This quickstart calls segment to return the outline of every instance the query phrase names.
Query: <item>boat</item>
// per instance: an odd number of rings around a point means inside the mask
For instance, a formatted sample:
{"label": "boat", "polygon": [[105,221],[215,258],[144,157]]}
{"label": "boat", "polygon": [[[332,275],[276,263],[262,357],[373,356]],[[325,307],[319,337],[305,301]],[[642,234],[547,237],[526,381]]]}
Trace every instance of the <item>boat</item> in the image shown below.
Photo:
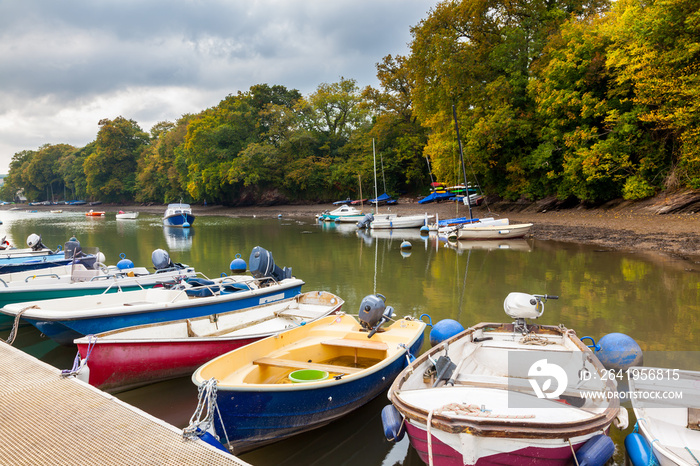
{"label": "boat", "polygon": [[465,240],[486,240],[507,239],[522,238],[528,234],[533,226],[533,223],[513,224],[509,224],[507,219],[501,219],[503,224],[497,222],[488,224],[478,223],[466,224],[460,225],[448,231],[445,235],[448,239]]}
{"label": "boat", "polygon": [[[589,442],[607,442],[611,456],[614,450],[612,439],[598,435],[606,431],[619,415],[622,420],[626,412],[620,413],[619,399],[614,395],[616,384],[594,353],[581,342],[574,332],[561,326],[529,325],[526,320],[542,316],[545,302],[554,296],[512,293],[505,299],[504,310],[516,321],[510,324],[482,323],[449,337],[422,355],[399,374],[388,391],[388,397],[393,406],[384,409],[397,412],[396,422],[385,421],[385,431],[394,432],[401,438],[404,427],[412,445],[424,463],[437,465],[518,464],[560,466],[573,464],[573,453]],[[587,392],[603,395],[586,397]]]}
{"label": "boat", "polygon": [[5,276],[9,274],[15,274],[20,272],[35,271],[72,264],[78,260],[83,263],[86,267],[93,268],[99,258],[94,254],[85,254],[80,246],[80,244],[75,238],[71,238],[65,245],[63,251],[59,250],[54,252],[42,244],[40,235],[32,234],[27,241],[30,246],[29,250],[21,249],[17,250],[13,249],[7,249],[0,252],[0,275]]}
{"label": "boat", "polygon": [[163,222],[164,226],[189,228],[192,225],[195,219],[189,204],[179,203],[174,203],[168,205],[163,218]]}
{"label": "boat", "polygon": [[425,214],[409,215],[385,214],[368,214],[371,218],[369,225],[369,228],[374,229],[394,229],[415,228],[419,228],[427,224],[433,216],[426,213]]}
{"label": "boat", "polygon": [[91,209],[92,210],[87,211],[85,215],[89,217],[103,217],[105,216],[105,212],[103,211],[95,211]]}
{"label": "boat", "polygon": [[104,390],[123,390],[144,384],[192,374],[194,370],[211,359],[245,345],[288,329],[308,324],[318,319],[339,311],[344,303],[337,295],[322,291],[313,291],[275,302],[238,310],[195,318],[125,328],[83,337],[74,341],[81,357],[88,369],[88,383]]}
{"label": "boat", "polygon": [[454,194],[448,191],[438,192],[437,191],[431,193],[418,201],[419,204],[424,204],[434,202],[440,202],[445,200],[449,200],[454,197]]}
{"label": "boat", "polygon": [[341,200],[333,202],[332,204],[335,205],[346,205],[351,203],[352,202],[351,198],[346,198],[345,200]]}
{"label": "boat", "polygon": [[63,210],[59,209],[55,210],[50,210],[50,213],[55,214],[59,214],[63,212]]}
{"label": "boat", "polygon": [[377,206],[391,204],[395,204],[398,202],[392,198],[386,193],[385,193],[381,195],[369,200],[368,202]]}
{"label": "boat", "polygon": [[318,217],[319,221],[343,223],[355,223],[366,215],[360,210],[348,205],[341,205],[341,206],[331,211],[326,211]]}
{"label": "boat", "polygon": [[214,417],[214,429],[220,439],[235,454],[303,432],[320,427],[358,408],[382,393],[407,363],[408,358],[419,351],[423,340],[424,323],[409,317],[397,320],[385,329],[379,329],[394,312],[381,295],[369,295],[361,302],[359,319],[349,315],[330,316],[253,343],[213,359],[196,370],[192,376],[193,383],[202,389],[212,378],[216,381],[218,415]]}
{"label": "boat", "polygon": [[87,204],[87,202],[83,200],[73,200],[69,202],[68,201],[68,205],[78,206],[79,205],[83,205]]}
{"label": "boat", "polygon": [[131,211],[122,211],[120,210],[116,215],[116,219],[137,219],[139,215],[139,212]]}
{"label": "boat", "polygon": [[33,325],[45,335],[60,344],[71,345],[75,339],[83,336],[131,326],[211,315],[272,302],[293,297],[300,293],[303,281],[292,277],[290,268],[281,269],[275,265],[271,253],[258,246],[252,250],[250,262],[250,275],[230,275],[210,280],[205,278],[185,279],[177,287],[142,289],[106,294],[65,298],[10,304],[0,309],[0,313],[16,317],[19,313],[23,319]]}
{"label": "boat", "polygon": [[[166,283],[173,283],[184,277],[197,277],[195,269],[185,265],[172,263],[169,259],[168,253],[159,249],[152,254],[155,271],[151,272],[145,267],[134,267],[133,263],[123,255],[117,265],[107,266],[93,260],[90,268],[78,260],[57,270],[49,269],[22,273],[0,278],[0,307],[13,303],[18,303],[79,296],[149,288]],[[165,263],[161,258],[163,255],[168,259]]]}
{"label": "boat", "polygon": [[5,235],[0,241],[0,259],[5,259],[21,257],[33,257],[50,255],[54,253],[54,251],[43,244],[42,241],[41,236],[36,234],[32,234],[27,237],[27,244],[28,248],[13,248]]}
{"label": "boat", "polygon": [[362,199],[359,199],[351,201],[350,205],[361,205],[368,202],[368,199],[366,198]]}
{"label": "boat", "polygon": [[695,466],[699,464],[700,456],[700,372],[675,369],[647,367],[633,367],[625,374],[629,384],[629,392],[633,410],[637,420],[635,431],[624,438],[627,455],[633,466],[646,466],[653,463],[662,466]]}

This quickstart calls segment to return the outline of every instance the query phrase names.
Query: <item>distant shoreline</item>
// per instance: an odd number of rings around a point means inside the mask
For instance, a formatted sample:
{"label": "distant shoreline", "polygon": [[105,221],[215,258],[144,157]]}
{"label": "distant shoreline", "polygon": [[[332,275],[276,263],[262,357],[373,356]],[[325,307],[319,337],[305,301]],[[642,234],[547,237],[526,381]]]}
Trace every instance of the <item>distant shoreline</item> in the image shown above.
{"label": "distant shoreline", "polygon": [[[473,208],[472,213],[475,218],[492,217],[509,218],[511,223],[534,223],[529,237],[539,240],[551,240],[594,245],[617,250],[659,252],[695,262],[700,256],[700,213],[663,214],[654,213],[653,202],[643,204],[625,203],[611,207],[548,210],[537,204],[496,203],[488,208],[482,206]],[[330,203],[320,204],[232,207],[216,205],[191,205],[195,215],[242,217],[292,217],[313,220],[316,215],[336,207]],[[86,212],[90,210],[105,211],[108,216],[121,210],[157,214],[163,214],[167,205],[154,204],[144,205],[119,205],[109,204],[72,206],[68,205],[42,206],[31,206],[21,204],[0,206],[0,211],[6,211],[18,206],[25,210]],[[422,205],[414,201],[401,199],[397,205],[379,207],[380,212],[390,211],[399,214],[420,214],[437,215],[441,219],[470,215],[466,206],[453,203],[434,203]],[[364,205],[363,212],[374,212],[374,208]]]}

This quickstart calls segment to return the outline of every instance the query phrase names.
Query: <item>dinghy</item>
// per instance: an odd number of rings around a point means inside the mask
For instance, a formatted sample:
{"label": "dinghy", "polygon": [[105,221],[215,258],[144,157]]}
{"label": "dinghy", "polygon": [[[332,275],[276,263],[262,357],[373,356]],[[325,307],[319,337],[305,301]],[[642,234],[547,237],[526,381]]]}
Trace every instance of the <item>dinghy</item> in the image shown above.
{"label": "dinghy", "polygon": [[[445,340],[420,357],[400,374],[389,389],[388,396],[400,421],[390,428],[399,439],[404,428],[421,459],[431,465],[521,464],[565,466],[572,463],[573,452],[581,448],[588,442],[605,443],[611,456],[615,448],[611,439],[604,436],[620,410],[618,397],[605,398],[617,389],[598,359],[579,339],[574,332],[561,326],[527,325],[525,319],[541,316],[547,296],[510,293],[504,304],[507,314],[517,320],[513,324],[481,323]],[[585,392],[602,394],[601,398],[585,398]]]}
{"label": "dinghy", "polygon": [[340,310],[344,301],[336,295],[322,291],[313,291],[275,302],[238,310],[196,318],[137,326],[91,335],[75,340],[81,359],[88,368],[88,383],[104,390],[122,390],[143,384],[192,374],[197,367],[218,356],[245,345],[288,329],[307,324]]}
{"label": "dinghy", "polygon": [[218,415],[213,418],[216,434],[235,454],[244,451],[325,425],[363,405],[384,391],[398,373],[406,366],[409,356],[418,352],[422,343],[425,324],[412,318],[399,319],[380,332],[381,325],[392,317],[393,309],[385,305],[383,295],[369,295],[361,303],[359,320],[349,315],[330,316],[259,341],[220,356],[197,369],[191,378],[196,386],[203,387],[212,381],[216,381]]}

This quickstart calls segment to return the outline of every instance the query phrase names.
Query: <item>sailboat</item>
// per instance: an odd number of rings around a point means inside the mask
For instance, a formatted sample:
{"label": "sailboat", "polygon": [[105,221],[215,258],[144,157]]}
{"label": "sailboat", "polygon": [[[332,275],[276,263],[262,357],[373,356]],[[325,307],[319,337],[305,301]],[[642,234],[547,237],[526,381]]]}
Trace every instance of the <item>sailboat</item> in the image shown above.
{"label": "sailboat", "polygon": [[[529,232],[533,225],[532,223],[516,224],[510,224],[509,219],[493,219],[493,218],[478,220],[473,219],[470,196],[465,196],[466,204],[469,210],[469,221],[442,229],[439,234],[446,236],[450,240],[488,240],[501,239],[522,238]],[[464,185],[468,186],[462,146],[457,119],[456,111],[454,105],[452,107],[462,167],[464,178]]]}
{"label": "sailboat", "polygon": [[[378,209],[378,203],[375,203],[375,214],[369,213],[357,224],[358,228],[368,227],[372,229],[389,229],[412,228],[419,228],[428,224],[429,219],[433,217],[432,215],[424,214],[401,216],[402,215],[388,213],[384,214],[379,214]],[[374,140],[373,141],[374,172],[375,178],[375,199],[380,198],[377,194],[376,159]]]}

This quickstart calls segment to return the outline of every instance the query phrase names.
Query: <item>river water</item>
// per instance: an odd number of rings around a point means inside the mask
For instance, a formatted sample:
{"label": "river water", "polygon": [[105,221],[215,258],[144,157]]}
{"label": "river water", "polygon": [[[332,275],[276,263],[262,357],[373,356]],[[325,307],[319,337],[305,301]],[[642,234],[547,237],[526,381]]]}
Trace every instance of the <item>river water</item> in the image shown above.
{"label": "river water", "polygon": [[[143,214],[136,220],[116,220],[113,213],[103,218],[90,218],[81,213],[59,213],[4,211],[1,216],[0,237],[4,235],[17,247],[24,247],[26,239],[32,233],[40,234],[45,245],[54,248],[74,235],[84,247],[97,247],[106,255],[106,263],[115,264],[122,253],[137,265],[151,267],[151,251],[160,248],[167,250],[174,261],[188,264],[211,278],[226,272],[238,253],[247,263],[251,249],[259,245],[272,252],[277,265],[292,267],[295,276],[305,281],[304,291],[327,290],[345,299],[344,311],[355,314],[364,295],[381,292],[399,316],[429,314],[434,322],[447,318],[458,320],[466,327],[481,322],[510,322],[503,310],[503,301],[509,292],[558,295],[561,299],[548,301],[540,323],[559,324],[575,329],[579,337],[590,335],[597,340],[607,333],[620,332],[632,336],[644,350],[673,355],[673,367],[700,371],[696,350],[700,341],[700,268],[692,262],[653,254],[633,254],[568,243],[528,240],[464,243],[456,247],[412,231],[358,233],[352,225],[316,224],[315,219],[199,217],[191,230],[163,228],[160,216]],[[388,403],[383,395],[354,413],[327,426],[245,454],[240,458],[256,465],[362,464],[391,466],[423,464],[406,439],[395,445],[384,440],[380,417],[381,408]],[[181,428],[187,425],[197,403],[197,390],[188,378],[180,378],[117,394],[121,399]],[[70,368],[77,349],[60,346],[41,336],[33,326],[23,326],[13,345],[59,368]],[[618,449],[614,462],[624,462],[623,443],[625,433],[610,429]],[[401,251],[400,245],[405,240],[413,244],[409,254]],[[0,338],[6,339],[10,330],[1,330]]]}

